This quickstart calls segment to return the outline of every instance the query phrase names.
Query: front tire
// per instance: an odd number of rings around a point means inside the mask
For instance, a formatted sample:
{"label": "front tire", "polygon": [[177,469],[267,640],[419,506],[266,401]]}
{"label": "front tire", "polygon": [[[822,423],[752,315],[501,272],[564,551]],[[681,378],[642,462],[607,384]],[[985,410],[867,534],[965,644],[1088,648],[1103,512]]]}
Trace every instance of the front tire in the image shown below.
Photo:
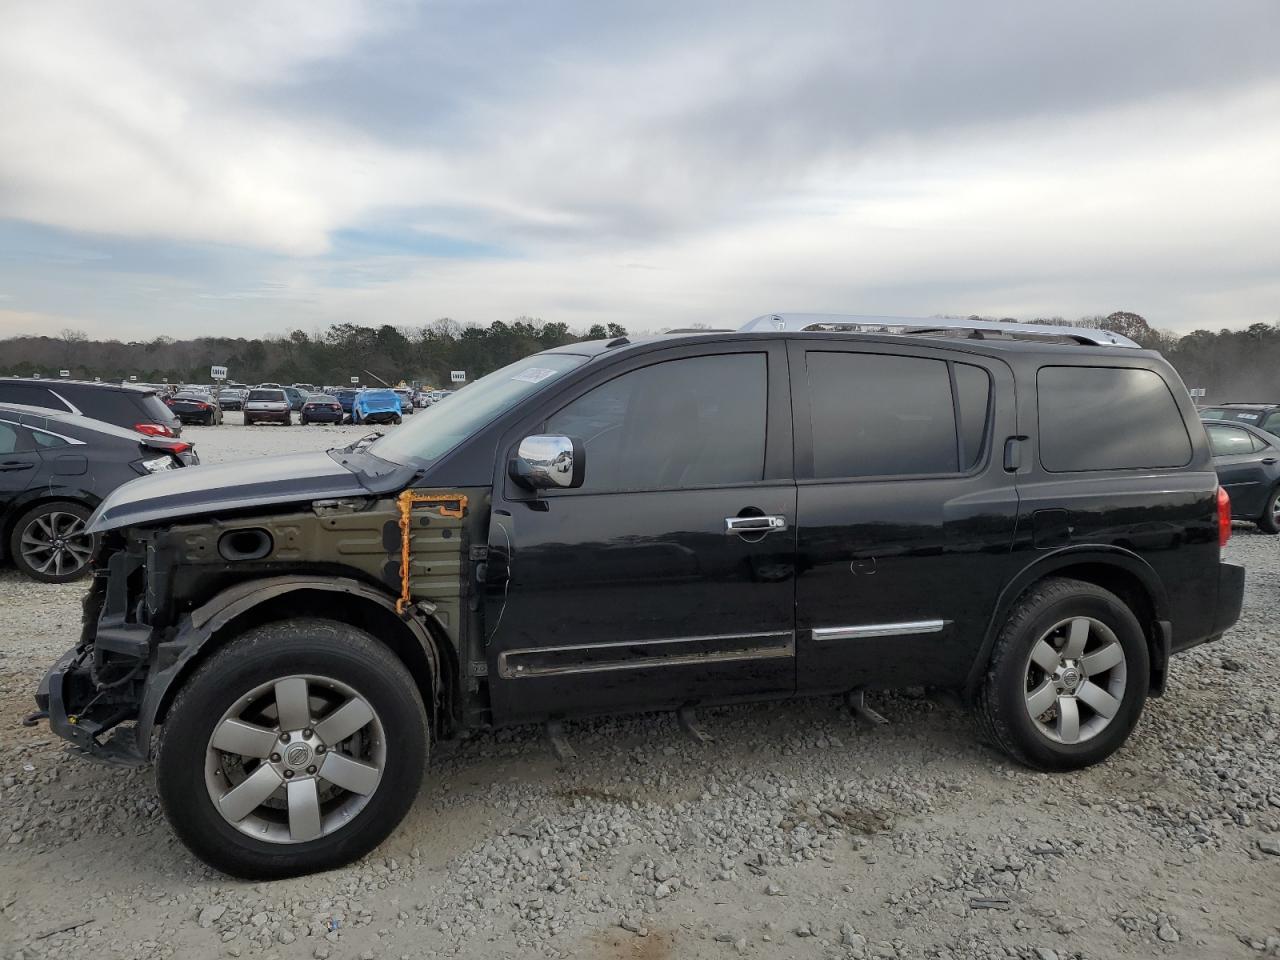
{"label": "front tire", "polygon": [[1114,594],[1089,582],[1053,577],[1036,584],[1016,605],[996,642],[977,706],[979,723],[990,740],[1019,762],[1037,769],[1056,772],[1077,769],[1105,760],[1125,742],[1141,715],[1149,688],[1150,662],[1146,637],[1134,613]]}
{"label": "front tire", "polygon": [[414,678],[389,649],[365,632],[336,621],[300,618],[256,627],[220,649],[185,682],[164,723],[156,763],[157,786],[168,821],[187,847],[205,863],[233,876],[257,880],[294,876],[342,866],[373,850],[396,827],[414,802],[425,768],[429,740],[425,713]]}
{"label": "front tire", "polygon": [[392,425],[400,425],[402,422],[402,416],[397,415],[392,418]]}
{"label": "front tire", "polygon": [[1276,487],[1269,496],[1264,510],[1257,523],[1260,530],[1268,534],[1275,534],[1280,533],[1280,486]]}

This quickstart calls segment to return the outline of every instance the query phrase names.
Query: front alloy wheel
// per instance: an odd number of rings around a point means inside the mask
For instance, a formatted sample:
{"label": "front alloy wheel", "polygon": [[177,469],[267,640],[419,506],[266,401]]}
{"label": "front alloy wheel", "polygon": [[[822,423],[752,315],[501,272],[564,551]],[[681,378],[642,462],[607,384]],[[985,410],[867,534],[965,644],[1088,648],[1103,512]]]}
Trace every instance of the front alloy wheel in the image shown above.
{"label": "front alloy wheel", "polygon": [[424,772],[428,743],[426,716],[414,677],[387,646],[360,629],[336,621],[300,618],[259,626],[230,641],[206,660],[182,686],[163,723],[156,761],[157,785],[165,813],[176,833],[201,860],[226,873],[253,880],[286,877],[342,866],[372,850],[395,828],[413,803]]}
{"label": "front alloy wheel", "polygon": [[210,798],[224,819],[242,832],[270,842],[295,843],[315,839],[342,827],[363,809],[379,785],[386,759],[386,734],[377,713],[350,686],[331,678],[294,674],[257,687],[236,701],[215,727],[206,752],[205,779]]}
{"label": "front alloy wheel", "polygon": [[51,583],[62,583],[76,579],[88,572],[96,544],[95,537],[84,532],[89,510],[78,504],[62,501],[39,505],[20,517],[13,530],[11,542],[11,552],[17,567],[32,578]]}

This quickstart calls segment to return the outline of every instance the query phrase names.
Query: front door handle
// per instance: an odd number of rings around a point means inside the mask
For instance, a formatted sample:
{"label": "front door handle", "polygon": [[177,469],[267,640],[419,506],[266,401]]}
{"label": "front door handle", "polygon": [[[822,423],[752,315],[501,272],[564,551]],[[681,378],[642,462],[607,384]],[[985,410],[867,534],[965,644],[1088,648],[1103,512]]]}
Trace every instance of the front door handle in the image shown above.
{"label": "front door handle", "polygon": [[761,533],[765,534],[777,531],[786,531],[787,523],[785,516],[773,515],[759,516],[731,517],[725,518],[725,532],[739,534]]}
{"label": "front door handle", "polygon": [[1266,457],[1261,460],[1261,464],[1271,465],[1277,462],[1277,457]]}
{"label": "front door handle", "polygon": [[33,462],[23,461],[6,461],[0,463],[0,471],[10,471],[28,469],[34,466]]}

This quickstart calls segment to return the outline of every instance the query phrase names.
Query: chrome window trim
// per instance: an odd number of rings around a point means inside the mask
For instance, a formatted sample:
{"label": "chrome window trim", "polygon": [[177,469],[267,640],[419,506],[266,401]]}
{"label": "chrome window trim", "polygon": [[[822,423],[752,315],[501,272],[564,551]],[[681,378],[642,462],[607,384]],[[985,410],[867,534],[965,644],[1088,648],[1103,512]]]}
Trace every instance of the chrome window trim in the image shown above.
{"label": "chrome window trim", "polygon": [[[770,631],[742,634],[706,635],[613,643],[600,643],[518,648],[501,652],[498,657],[498,674],[505,679],[519,679],[684,665],[795,657],[795,631]],[[512,657],[571,651],[603,651],[641,646],[675,646],[716,640],[781,640],[785,642],[771,645],[744,646],[734,650],[688,653],[673,652],[669,655],[609,662],[526,667],[522,665],[512,666],[509,661]]]}
{"label": "chrome window trim", "polygon": [[836,640],[873,638],[943,632],[947,621],[940,619],[908,622],[829,627],[812,629],[812,635],[815,640]]}
{"label": "chrome window trim", "polygon": [[66,405],[70,412],[76,415],[83,415],[82,411],[74,404],[56,391],[50,388],[50,393],[59,400]]}
{"label": "chrome window trim", "polygon": [[57,438],[65,442],[70,445],[86,445],[86,441],[60,434],[54,431],[25,424],[5,418],[0,418],[0,422],[8,424],[35,432],[43,433]]}

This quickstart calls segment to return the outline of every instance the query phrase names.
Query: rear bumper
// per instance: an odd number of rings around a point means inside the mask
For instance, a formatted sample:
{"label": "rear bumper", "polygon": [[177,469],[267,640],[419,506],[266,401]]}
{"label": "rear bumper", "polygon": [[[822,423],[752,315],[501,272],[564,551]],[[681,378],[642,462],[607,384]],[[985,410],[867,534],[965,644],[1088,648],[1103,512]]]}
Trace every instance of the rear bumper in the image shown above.
{"label": "rear bumper", "polygon": [[1222,562],[1218,564],[1217,590],[1211,629],[1202,636],[1179,636],[1175,628],[1168,648],[1171,654],[1179,653],[1204,643],[1216,641],[1239,620],[1243,605],[1245,578],[1245,568],[1241,565]]}
{"label": "rear bumper", "polygon": [[292,411],[287,409],[285,410],[261,410],[247,409],[243,412],[245,416],[255,421],[275,421],[284,422],[291,417]]}

